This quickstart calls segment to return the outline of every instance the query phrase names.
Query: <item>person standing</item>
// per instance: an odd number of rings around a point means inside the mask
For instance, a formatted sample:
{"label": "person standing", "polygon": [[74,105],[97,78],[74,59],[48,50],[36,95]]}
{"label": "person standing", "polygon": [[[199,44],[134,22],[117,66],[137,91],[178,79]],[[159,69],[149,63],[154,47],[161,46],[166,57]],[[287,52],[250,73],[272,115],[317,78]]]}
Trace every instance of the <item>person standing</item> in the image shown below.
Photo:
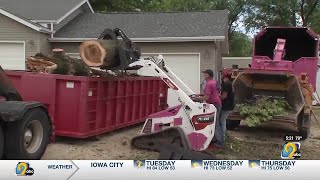
{"label": "person standing", "polygon": [[219,121],[215,123],[218,123],[220,127],[220,137],[218,143],[218,145],[223,146],[225,142],[226,130],[226,122],[229,115],[233,110],[235,106],[234,101],[234,95],[232,83],[231,78],[231,74],[228,73],[224,74],[223,73],[222,81],[222,85],[221,94],[220,98],[222,102],[222,105],[219,117]]}
{"label": "person standing", "polygon": [[210,104],[213,104],[216,108],[217,109],[216,116],[215,136],[215,140],[219,141],[218,142],[222,141],[222,137],[220,136],[221,132],[220,127],[218,122],[221,108],[222,104],[219,94],[219,90],[218,88],[217,81],[213,79],[214,74],[212,70],[209,69],[202,72],[204,76],[205,82],[204,94],[196,99],[201,100],[203,100]]}

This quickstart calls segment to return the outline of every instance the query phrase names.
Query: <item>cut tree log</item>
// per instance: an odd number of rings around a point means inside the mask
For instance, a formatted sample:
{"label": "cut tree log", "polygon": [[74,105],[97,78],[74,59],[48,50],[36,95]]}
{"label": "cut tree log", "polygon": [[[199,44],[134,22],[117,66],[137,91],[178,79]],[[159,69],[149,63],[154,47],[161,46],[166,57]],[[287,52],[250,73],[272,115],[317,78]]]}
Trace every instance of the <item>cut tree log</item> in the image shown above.
{"label": "cut tree log", "polygon": [[53,56],[46,56],[41,53],[37,53],[34,57],[34,58],[39,59],[41,59],[52,62],[57,65],[57,68],[52,71],[51,73],[54,74],[73,75],[78,76],[90,76],[90,69],[82,60],[74,58],[72,58],[68,56],[63,53],[63,49],[54,49],[53,52]]}
{"label": "cut tree log", "polygon": [[88,40],[83,42],[80,46],[80,55],[82,59],[85,63],[86,64],[91,67],[104,67],[104,68],[108,67],[112,67],[118,64],[119,58],[117,58],[118,54],[119,43],[118,41],[110,40]]}
{"label": "cut tree log", "polygon": [[53,62],[42,59],[38,59],[33,57],[28,57],[27,60],[26,64],[27,68],[28,71],[37,72],[47,73],[51,73],[57,68],[57,64],[53,63]]}

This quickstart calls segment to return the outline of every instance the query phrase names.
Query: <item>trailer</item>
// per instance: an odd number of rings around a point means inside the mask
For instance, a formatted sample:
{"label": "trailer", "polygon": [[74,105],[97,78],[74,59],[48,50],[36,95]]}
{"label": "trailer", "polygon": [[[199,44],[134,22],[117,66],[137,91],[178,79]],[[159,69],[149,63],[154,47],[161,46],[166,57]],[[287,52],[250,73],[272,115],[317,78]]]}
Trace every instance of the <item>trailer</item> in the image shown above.
{"label": "trailer", "polygon": [[[293,125],[300,134],[306,139],[310,132],[310,127],[312,104],[312,96],[316,88],[317,67],[318,55],[318,35],[308,28],[304,27],[288,28],[290,27],[267,27],[255,36],[253,41],[254,45],[251,67],[239,72],[233,81],[233,85],[235,96],[235,103],[240,104],[254,96],[267,96],[286,99],[294,111],[285,116],[274,116],[271,121],[274,123],[284,123],[288,125]],[[246,119],[236,110],[229,115],[227,122],[227,128],[232,130],[240,125],[240,121]]]}

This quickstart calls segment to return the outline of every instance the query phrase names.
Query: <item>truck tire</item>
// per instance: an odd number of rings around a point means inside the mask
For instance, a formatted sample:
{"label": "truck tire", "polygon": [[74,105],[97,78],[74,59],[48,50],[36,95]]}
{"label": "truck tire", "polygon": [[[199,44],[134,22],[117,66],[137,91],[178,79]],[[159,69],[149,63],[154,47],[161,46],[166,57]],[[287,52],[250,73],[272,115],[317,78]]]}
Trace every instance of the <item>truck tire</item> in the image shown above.
{"label": "truck tire", "polygon": [[1,125],[0,127],[0,158],[1,160],[3,156],[4,146],[4,137]]}
{"label": "truck tire", "polygon": [[41,159],[45,152],[46,148],[49,143],[49,139],[51,134],[51,123],[47,113],[40,108],[34,108],[27,111],[22,119],[17,121],[7,123],[6,137],[5,155],[7,159],[18,159],[25,160],[23,159],[37,160]]}
{"label": "truck tire", "polygon": [[227,130],[233,130],[239,127],[240,126],[240,122],[242,121],[238,120],[228,120],[227,118],[226,126]]}

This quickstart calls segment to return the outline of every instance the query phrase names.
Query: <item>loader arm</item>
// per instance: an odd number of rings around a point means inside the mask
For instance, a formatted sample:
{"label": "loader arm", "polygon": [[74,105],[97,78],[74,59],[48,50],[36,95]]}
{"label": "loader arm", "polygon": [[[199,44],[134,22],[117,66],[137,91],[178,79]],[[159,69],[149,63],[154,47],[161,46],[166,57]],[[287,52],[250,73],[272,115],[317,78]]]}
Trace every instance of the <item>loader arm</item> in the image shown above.
{"label": "loader arm", "polygon": [[195,102],[189,97],[195,94],[194,93],[185,83],[184,83],[166,66],[163,60],[161,58],[161,62],[157,64],[154,62],[150,60],[140,60],[133,63],[128,66],[131,67],[137,67],[139,68],[137,73],[142,76],[147,76],[158,77],[162,79],[167,85],[167,86],[177,94],[179,102],[188,109],[193,110],[191,109],[196,109],[201,104],[196,102]]}
{"label": "loader arm", "polygon": [[160,64],[159,62],[158,67],[162,69],[167,76],[175,83],[177,84],[177,86],[181,88],[185,94],[187,94],[189,97],[195,94],[180,78],[173,73],[170,68],[166,66],[163,58],[162,55],[159,55]]}

